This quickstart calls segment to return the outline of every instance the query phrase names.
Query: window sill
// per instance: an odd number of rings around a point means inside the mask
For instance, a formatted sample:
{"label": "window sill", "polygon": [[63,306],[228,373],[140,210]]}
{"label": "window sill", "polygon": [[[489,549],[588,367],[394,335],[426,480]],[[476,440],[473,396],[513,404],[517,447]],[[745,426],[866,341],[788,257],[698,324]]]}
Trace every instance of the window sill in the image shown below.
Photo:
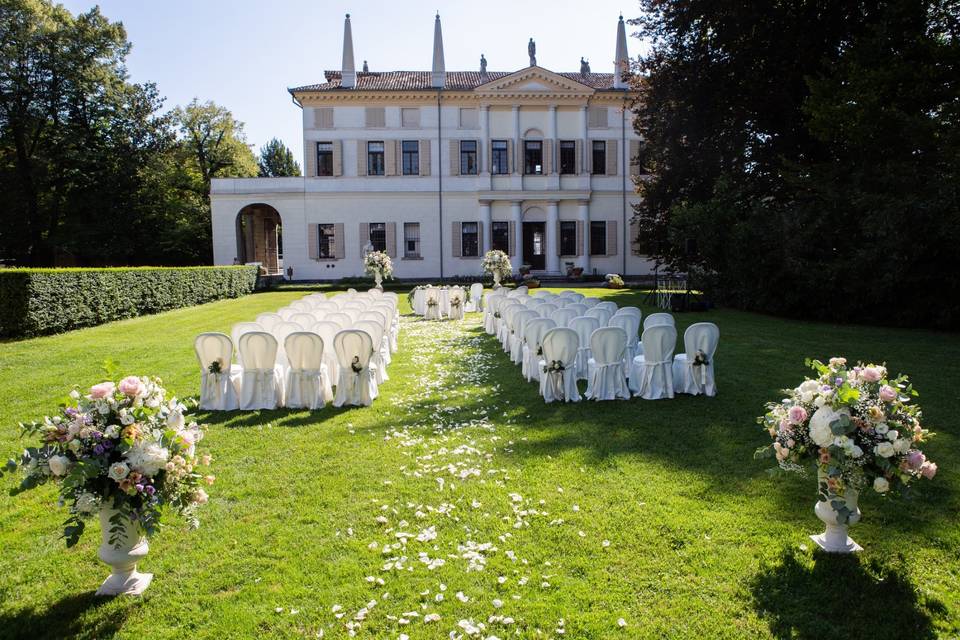
{"label": "window sill", "polygon": [[332,262],[340,260],[340,258],[328,257],[322,257],[318,258],[314,258],[313,260],[319,262]]}
{"label": "window sill", "polygon": [[414,261],[421,260],[425,259],[421,256],[405,256],[400,259],[402,260],[409,260]]}

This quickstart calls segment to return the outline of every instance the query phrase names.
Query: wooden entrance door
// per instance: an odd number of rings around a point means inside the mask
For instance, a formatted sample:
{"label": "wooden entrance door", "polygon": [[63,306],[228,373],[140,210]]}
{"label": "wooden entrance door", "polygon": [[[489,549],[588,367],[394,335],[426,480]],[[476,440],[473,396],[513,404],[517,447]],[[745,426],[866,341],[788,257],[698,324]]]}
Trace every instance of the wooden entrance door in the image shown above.
{"label": "wooden entrance door", "polygon": [[523,263],[531,265],[532,270],[545,270],[545,222],[523,222]]}

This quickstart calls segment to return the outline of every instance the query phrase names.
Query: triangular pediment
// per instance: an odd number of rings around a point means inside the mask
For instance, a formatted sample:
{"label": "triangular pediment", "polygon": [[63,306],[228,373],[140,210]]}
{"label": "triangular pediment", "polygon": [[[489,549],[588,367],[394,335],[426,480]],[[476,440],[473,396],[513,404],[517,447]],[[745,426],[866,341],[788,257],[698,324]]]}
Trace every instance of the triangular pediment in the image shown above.
{"label": "triangular pediment", "polygon": [[476,93],[493,96],[500,95],[529,94],[538,95],[558,94],[571,95],[592,95],[595,89],[538,66],[531,66],[479,86],[475,89]]}

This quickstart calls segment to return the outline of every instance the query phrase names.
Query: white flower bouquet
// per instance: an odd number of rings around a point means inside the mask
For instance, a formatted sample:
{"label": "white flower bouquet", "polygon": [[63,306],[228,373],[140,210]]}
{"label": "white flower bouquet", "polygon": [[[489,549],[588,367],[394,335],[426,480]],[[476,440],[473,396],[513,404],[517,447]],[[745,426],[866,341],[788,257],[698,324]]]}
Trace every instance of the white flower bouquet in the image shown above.
{"label": "white flower bouquet", "polygon": [[757,450],[757,457],[774,456],[782,469],[803,474],[810,463],[817,467],[819,479],[819,501],[831,503],[842,523],[851,516],[842,499],[848,490],[859,491],[871,486],[877,493],[904,492],[913,481],[922,478],[933,479],[938,466],[927,459],[916,446],[934,434],[921,426],[921,409],[909,401],[917,394],[905,374],[890,379],[884,366],[859,364],[850,368],[845,358],[834,357],[827,364],[814,360],[806,363],[818,373],[817,379],[807,379],[796,388],[785,390],[785,399],[767,404],[768,412],[757,420],[771,435],[772,443]]}
{"label": "white flower bouquet", "polygon": [[503,250],[490,250],[485,253],[481,264],[484,272],[504,278],[509,277],[512,272],[512,266],[508,255]]}
{"label": "white flower bouquet", "polygon": [[393,270],[391,257],[386,253],[381,251],[372,251],[365,256],[364,263],[365,272],[371,276],[375,276],[378,272],[383,279],[391,279]]}
{"label": "white flower bouquet", "polygon": [[[45,417],[43,421],[20,425],[23,435],[39,438],[39,444],[24,451],[19,462],[10,459],[4,470],[11,473],[19,467],[25,475],[19,485],[10,492],[15,495],[50,482],[59,484],[60,504],[69,507],[70,515],[63,528],[67,547],[75,545],[84,531],[86,518],[100,511],[101,507],[116,509],[122,518],[135,522],[142,533],[149,536],[159,529],[162,509],[168,508],[185,517],[194,528],[199,525],[195,511],[209,499],[202,486],[213,483],[214,477],[200,470],[210,464],[210,455],[197,455],[196,446],[203,436],[203,426],[186,420],[187,407],[174,398],[167,401],[159,378],[129,376],[118,383],[104,382],[93,386],[85,396],[75,390],[70,393],[71,402],[56,415]],[[122,523],[111,521],[119,532]]]}

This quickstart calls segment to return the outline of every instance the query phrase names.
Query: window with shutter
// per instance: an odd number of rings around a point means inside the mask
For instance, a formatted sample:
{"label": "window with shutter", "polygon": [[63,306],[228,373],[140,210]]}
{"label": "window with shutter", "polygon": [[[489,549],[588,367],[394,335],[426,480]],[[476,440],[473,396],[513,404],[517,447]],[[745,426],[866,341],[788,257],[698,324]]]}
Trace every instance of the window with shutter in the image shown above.
{"label": "window with shutter", "polygon": [[365,110],[365,126],[368,128],[385,128],[385,107],[367,107]]}
{"label": "window with shutter", "polygon": [[607,242],[607,255],[610,256],[618,255],[618,243],[617,220],[611,220],[606,222]]}
{"label": "window with shutter", "polygon": [[590,107],[588,111],[588,124],[589,128],[609,128],[609,110],[605,107]]}
{"label": "window with shutter", "polygon": [[420,258],[420,234],[419,223],[404,223],[404,258]]}
{"label": "window with shutter", "polygon": [[420,140],[419,149],[419,156],[420,176],[427,176],[431,175],[431,142],[428,138],[424,140]]}
{"label": "window with shutter", "polygon": [[335,224],[320,224],[316,226],[318,230],[317,241],[318,250],[317,254],[319,259],[330,259],[335,257]]}
{"label": "window with shutter", "polygon": [[591,144],[591,173],[594,175],[601,175],[605,174],[607,168],[606,151],[606,142],[602,140],[594,140]]}
{"label": "window with shutter", "polygon": [[495,175],[504,175],[509,173],[508,150],[508,145],[506,140],[491,140],[491,173]]}
{"label": "window with shutter", "polygon": [[343,223],[336,223],[334,226],[334,259],[341,259],[345,258],[345,231]]}
{"label": "window with shutter", "polygon": [[605,156],[606,164],[605,171],[606,175],[618,175],[618,141],[615,139],[606,140],[606,152]]}
{"label": "window with shutter", "polygon": [[420,108],[401,108],[401,126],[404,128],[420,128]]}
{"label": "window with shutter", "polygon": [[590,221],[590,227],[589,252],[591,256],[602,256],[607,254],[606,242],[607,238],[606,221]]}
{"label": "window with shutter", "polygon": [[317,171],[315,175],[325,177],[333,176],[334,172],[333,143],[329,141],[317,143],[317,158],[316,163]]}
{"label": "window with shutter", "polygon": [[385,252],[387,248],[386,227],[386,223],[380,222],[376,223],[369,223],[368,227],[369,233],[369,241],[375,251]]}
{"label": "window with shutter", "polygon": [[506,221],[495,221],[491,223],[491,249],[503,251],[509,254],[510,250],[510,239],[509,235],[510,229],[510,223]]}
{"label": "window with shutter", "polygon": [[460,140],[460,164],[459,173],[462,175],[476,175],[478,172],[477,149],[477,142],[474,140]]}
{"label": "window with shutter", "polygon": [[318,108],[314,109],[314,127],[317,129],[332,129],[334,126],[334,109],[329,107],[325,108]]}
{"label": "window with shutter", "polygon": [[559,230],[560,237],[558,246],[560,256],[572,256],[577,255],[577,221],[560,221]]}
{"label": "window with shutter", "polygon": [[560,160],[559,173],[565,175],[576,173],[576,146],[575,141],[569,140],[562,140],[560,143]]}
{"label": "window with shutter", "polygon": [[479,257],[479,222],[463,222],[461,225],[461,251],[460,255],[463,257]]}
{"label": "window with shutter", "polygon": [[461,108],[459,112],[460,118],[460,122],[459,127],[462,129],[477,129],[479,126],[478,110],[475,108]]}

